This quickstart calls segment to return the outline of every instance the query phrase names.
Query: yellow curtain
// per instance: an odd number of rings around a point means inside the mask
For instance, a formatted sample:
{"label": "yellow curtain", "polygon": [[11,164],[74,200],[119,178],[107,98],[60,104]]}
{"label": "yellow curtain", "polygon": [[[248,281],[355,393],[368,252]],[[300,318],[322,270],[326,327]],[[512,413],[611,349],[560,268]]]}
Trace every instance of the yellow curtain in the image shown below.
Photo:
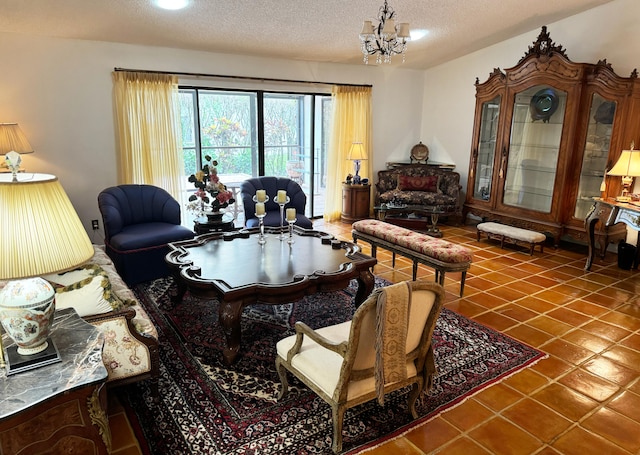
{"label": "yellow curtain", "polygon": [[150,184],[163,188],[180,202],[184,175],[181,155],[181,137],[177,77],[170,75],[130,72],[113,72],[115,119],[119,144],[118,183]]}
{"label": "yellow curtain", "polygon": [[354,167],[353,162],[348,160],[348,156],[352,142],[362,142],[368,159],[362,161],[359,175],[363,178],[372,178],[371,122],[371,87],[355,86],[335,86],[332,91],[333,105],[331,136],[328,157],[326,203],[323,217],[325,221],[334,221],[340,219],[342,208],[342,183],[348,174],[354,174]]}

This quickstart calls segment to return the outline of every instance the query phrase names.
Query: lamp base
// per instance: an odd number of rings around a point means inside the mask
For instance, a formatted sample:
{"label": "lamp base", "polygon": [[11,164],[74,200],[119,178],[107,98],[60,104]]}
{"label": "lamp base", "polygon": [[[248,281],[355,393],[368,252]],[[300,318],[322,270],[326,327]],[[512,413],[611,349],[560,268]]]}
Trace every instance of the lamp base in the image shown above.
{"label": "lamp base", "polygon": [[631,202],[632,198],[629,196],[619,196],[615,198],[616,202],[621,202],[626,203]]}
{"label": "lamp base", "polygon": [[18,347],[15,344],[6,348],[6,352],[7,376],[37,368],[62,361],[57,348],[51,338],[47,338],[48,345],[46,349],[38,353],[30,355],[22,355],[17,352]]}

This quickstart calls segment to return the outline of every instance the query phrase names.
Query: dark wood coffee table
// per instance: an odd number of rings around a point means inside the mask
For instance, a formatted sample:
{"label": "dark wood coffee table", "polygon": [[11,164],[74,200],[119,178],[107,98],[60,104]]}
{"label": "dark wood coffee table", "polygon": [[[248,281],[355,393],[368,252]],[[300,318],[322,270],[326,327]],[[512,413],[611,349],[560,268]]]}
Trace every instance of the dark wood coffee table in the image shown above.
{"label": "dark wood coffee table", "polygon": [[295,301],[313,293],[339,290],[347,287],[352,279],[357,279],[358,287],[355,302],[359,306],[374,289],[374,277],[371,270],[377,262],[375,258],[362,254],[359,246],[353,243],[336,240],[332,235],[323,232],[303,229],[295,226],[293,237],[295,242],[290,244],[277,238],[280,228],[266,228],[267,240],[263,246],[258,243],[258,228],[232,232],[204,234],[193,239],[169,244],[170,251],[166,256],[166,261],[176,278],[178,290],[173,302],[180,303],[187,289],[195,296],[205,298],[216,298],[220,301],[219,320],[225,334],[226,346],[223,351],[224,362],[229,365],[234,362],[238,354],[241,341],[240,321],[243,308],[254,303],[281,304]]}

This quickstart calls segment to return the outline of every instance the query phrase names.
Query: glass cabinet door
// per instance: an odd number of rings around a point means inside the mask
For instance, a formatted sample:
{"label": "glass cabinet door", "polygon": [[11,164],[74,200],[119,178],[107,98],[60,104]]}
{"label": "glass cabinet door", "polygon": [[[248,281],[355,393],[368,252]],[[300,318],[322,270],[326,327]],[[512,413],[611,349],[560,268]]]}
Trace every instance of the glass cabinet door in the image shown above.
{"label": "glass cabinet door", "polygon": [[614,118],[617,106],[615,101],[608,101],[595,92],[592,96],[586,140],[583,156],[574,217],[583,220],[592,206],[594,197],[599,197],[601,193],[601,186],[604,182],[604,176],[608,158]]}
{"label": "glass cabinet door", "polygon": [[482,104],[480,129],[477,160],[476,162],[474,188],[473,192],[474,198],[484,200],[489,200],[492,186],[492,179],[497,136],[501,97],[497,96],[491,100]]}
{"label": "glass cabinet door", "polygon": [[550,213],[553,200],[553,194],[563,126],[567,95],[564,91],[558,90],[546,85],[537,85],[516,94],[515,99],[505,176],[503,199],[505,205],[546,213]]}

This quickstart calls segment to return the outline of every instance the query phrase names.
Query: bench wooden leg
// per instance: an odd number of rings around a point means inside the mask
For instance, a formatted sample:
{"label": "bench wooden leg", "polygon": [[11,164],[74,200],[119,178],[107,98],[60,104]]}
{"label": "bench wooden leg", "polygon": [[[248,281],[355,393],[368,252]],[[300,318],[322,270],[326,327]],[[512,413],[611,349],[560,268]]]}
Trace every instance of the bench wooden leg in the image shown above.
{"label": "bench wooden leg", "polygon": [[461,298],[463,295],[464,288],[466,276],[467,271],[463,271],[461,277],[460,295]]}
{"label": "bench wooden leg", "polygon": [[534,248],[535,244],[533,243],[531,243],[530,246],[530,255],[533,256],[534,250]]}
{"label": "bench wooden leg", "polygon": [[[396,254],[395,252],[392,252],[392,268],[395,268],[395,264]],[[414,273],[414,282],[415,280],[415,271]]]}
{"label": "bench wooden leg", "polygon": [[416,281],[417,275],[418,266],[418,262],[414,260],[413,263],[413,269],[412,267],[413,273],[413,281]]}
{"label": "bench wooden leg", "polygon": [[376,259],[377,247],[375,244],[371,244],[371,249],[372,257]]}

